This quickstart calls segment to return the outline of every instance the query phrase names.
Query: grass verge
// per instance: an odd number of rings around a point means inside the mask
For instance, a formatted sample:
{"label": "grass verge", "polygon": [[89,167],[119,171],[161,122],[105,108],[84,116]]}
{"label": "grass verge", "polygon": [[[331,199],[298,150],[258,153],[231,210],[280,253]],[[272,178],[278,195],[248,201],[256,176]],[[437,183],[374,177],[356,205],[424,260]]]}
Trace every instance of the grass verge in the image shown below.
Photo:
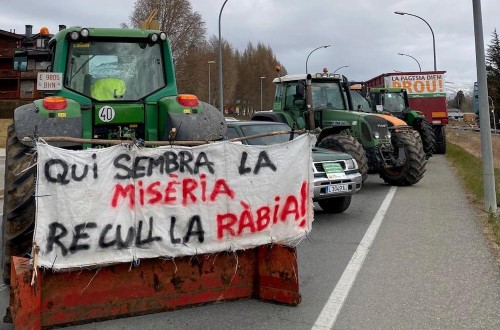
{"label": "grass verge", "polygon": [[[466,150],[455,144],[448,142],[447,145],[447,151],[446,158],[453,164],[457,171],[459,176],[464,184],[466,189],[470,194],[472,202],[479,208],[483,207],[484,196],[482,170],[477,170],[482,168],[482,160],[466,151]],[[488,217],[488,223],[496,244],[500,245],[500,215],[489,212]],[[500,200],[500,196],[498,188],[500,183],[500,170],[495,168],[495,180],[497,205]]]}

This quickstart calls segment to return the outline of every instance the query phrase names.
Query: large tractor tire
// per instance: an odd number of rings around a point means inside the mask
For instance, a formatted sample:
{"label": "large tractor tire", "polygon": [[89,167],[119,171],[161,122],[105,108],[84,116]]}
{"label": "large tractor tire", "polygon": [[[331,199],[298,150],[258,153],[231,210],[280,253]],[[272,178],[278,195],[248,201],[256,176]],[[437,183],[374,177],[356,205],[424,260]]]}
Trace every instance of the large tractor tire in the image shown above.
{"label": "large tractor tire", "polygon": [[357,162],[359,171],[362,176],[362,181],[364,182],[368,176],[368,162],[367,158],[366,153],[362,146],[357,139],[352,136],[348,135],[338,135],[330,135],[326,137],[319,142],[318,147],[346,153],[351,155]]}
{"label": "large tractor tire", "polygon": [[318,204],[325,212],[337,214],[341,213],[348,209],[348,206],[349,208],[351,202],[352,196],[344,196],[342,197],[338,197],[326,199],[318,200]]}
{"label": "large tractor tire", "polygon": [[436,153],[439,154],[446,154],[446,147],[447,149],[446,142],[446,138],[445,127],[443,126],[438,126],[434,127],[434,129],[435,134],[436,138]]}
{"label": "large tractor tire", "polygon": [[421,138],[426,159],[429,159],[436,151],[436,137],[432,126],[429,122],[425,120],[421,120],[418,124],[417,130]]}
{"label": "large tractor tire", "polygon": [[10,278],[11,260],[11,256],[25,256],[31,252],[35,214],[35,194],[36,158],[29,147],[22,144],[16,137],[14,125],[10,125],[8,129],[5,166],[5,176],[4,203],[2,225],[2,238],[3,246],[2,253],[3,275],[4,282],[9,283]]}
{"label": "large tractor tire", "polygon": [[425,166],[426,162],[425,156],[419,135],[415,132],[400,132],[392,134],[392,143],[394,147],[394,157],[398,157],[399,147],[403,146],[406,158],[406,162],[402,166],[382,169],[379,176],[388,184],[398,186],[407,186],[412,185],[420,181],[426,170]]}

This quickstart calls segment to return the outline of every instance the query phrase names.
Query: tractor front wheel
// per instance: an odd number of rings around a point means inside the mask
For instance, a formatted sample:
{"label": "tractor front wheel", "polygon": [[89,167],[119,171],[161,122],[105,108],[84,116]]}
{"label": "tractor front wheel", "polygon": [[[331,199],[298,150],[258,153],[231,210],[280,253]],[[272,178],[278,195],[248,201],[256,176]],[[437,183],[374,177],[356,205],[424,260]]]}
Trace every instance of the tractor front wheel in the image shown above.
{"label": "tractor front wheel", "polygon": [[426,159],[428,159],[435,153],[436,149],[436,137],[432,126],[429,122],[425,120],[421,120],[419,124],[417,129],[419,133],[421,138]]}
{"label": "tractor front wheel", "polygon": [[420,181],[426,169],[425,167],[426,161],[420,137],[417,132],[400,132],[392,134],[392,143],[394,147],[394,158],[397,159],[401,146],[403,149],[405,154],[406,160],[404,164],[398,167],[385,168],[380,171],[380,176],[387,184],[398,186],[407,186],[412,185]]}
{"label": "tractor front wheel", "polygon": [[2,225],[2,230],[3,246],[2,253],[3,275],[4,282],[9,283],[10,278],[11,256],[25,256],[31,252],[31,247],[33,236],[35,213],[35,192],[36,158],[30,148],[22,144],[16,137],[14,125],[10,125],[8,130],[5,165],[5,176],[4,203]]}
{"label": "tractor front wheel", "polygon": [[341,213],[348,209],[350,205],[351,201],[351,196],[345,196],[341,197],[338,197],[326,199],[319,200],[318,203],[319,205],[325,212],[332,213],[336,214]]}
{"label": "tractor front wheel", "polygon": [[368,175],[368,162],[367,158],[366,153],[362,146],[358,140],[352,136],[348,135],[331,135],[326,137],[319,142],[318,147],[346,153],[352,156],[356,161],[358,165],[358,169],[362,177],[362,181],[364,182]]}

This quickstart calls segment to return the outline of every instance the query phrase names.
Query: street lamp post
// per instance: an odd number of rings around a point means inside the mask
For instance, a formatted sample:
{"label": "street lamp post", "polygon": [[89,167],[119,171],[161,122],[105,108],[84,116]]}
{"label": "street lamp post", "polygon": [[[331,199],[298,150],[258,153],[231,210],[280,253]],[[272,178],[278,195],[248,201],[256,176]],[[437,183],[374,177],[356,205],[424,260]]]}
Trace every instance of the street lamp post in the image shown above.
{"label": "street lamp post", "polygon": [[398,55],[405,56],[409,57],[413,59],[417,62],[420,72],[422,71],[421,68],[419,61],[414,57],[410,55],[402,53],[398,53]]}
{"label": "street lamp post", "polygon": [[263,87],[262,85],[263,79],[267,78],[265,76],[261,76],[260,79],[260,109],[262,112],[263,108]]}
{"label": "street lamp post", "polygon": [[345,68],[349,67],[349,65],[345,65],[340,67],[336,69],[335,69],[333,73],[335,73],[339,70],[343,68]]}
{"label": "street lamp post", "polygon": [[436,57],[435,42],[435,38],[434,33],[432,28],[426,20],[419,16],[404,12],[396,11],[393,13],[400,15],[407,15],[415,17],[420,19],[426,23],[430,30],[432,35],[433,45],[434,66],[434,71],[437,71],[436,66]]}
{"label": "street lamp post", "polygon": [[311,51],[307,57],[306,62],[306,75],[308,72],[308,60],[311,54],[317,50],[323,48],[327,48],[331,46],[332,45],[325,45],[318,47]]}
{"label": "street lamp post", "polygon": [[218,39],[219,63],[219,85],[220,105],[220,112],[224,112],[223,91],[222,69],[222,50],[221,29],[221,17],[224,7],[228,0],[225,0],[220,10],[219,16],[218,27],[218,31],[219,35]]}
{"label": "street lamp post", "polygon": [[210,70],[211,64],[213,64],[216,62],[214,61],[208,61],[208,103],[211,104],[211,86],[210,88],[211,82],[211,75]]}

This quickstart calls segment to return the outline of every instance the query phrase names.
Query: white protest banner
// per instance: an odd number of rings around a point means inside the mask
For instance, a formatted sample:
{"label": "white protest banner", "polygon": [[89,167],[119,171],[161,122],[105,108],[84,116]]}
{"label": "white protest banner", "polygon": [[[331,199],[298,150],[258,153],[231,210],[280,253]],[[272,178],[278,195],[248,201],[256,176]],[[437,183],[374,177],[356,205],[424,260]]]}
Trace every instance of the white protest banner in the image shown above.
{"label": "white protest banner", "polygon": [[444,78],[444,74],[403,74],[399,75],[392,75],[384,77],[385,88],[403,88],[407,90],[408,96],[409,98],[428,97],[446,97]]}
{"label": "white protest banner", "polygon": [[315,137],[304,135],[286,143],[268,146],[248,146],[235,143],[224,142],[190,148],[177,146],[153,148],[118,146],[102,149],[72,151],[38,143],[37,206],[34,241],[39,248],[38,266],[57,270],[132,261],[143,258],[184,256],[250,248],[269,243],[290,244],[311,230],[313,218],[312,201],[312,162],[311,149]]}

